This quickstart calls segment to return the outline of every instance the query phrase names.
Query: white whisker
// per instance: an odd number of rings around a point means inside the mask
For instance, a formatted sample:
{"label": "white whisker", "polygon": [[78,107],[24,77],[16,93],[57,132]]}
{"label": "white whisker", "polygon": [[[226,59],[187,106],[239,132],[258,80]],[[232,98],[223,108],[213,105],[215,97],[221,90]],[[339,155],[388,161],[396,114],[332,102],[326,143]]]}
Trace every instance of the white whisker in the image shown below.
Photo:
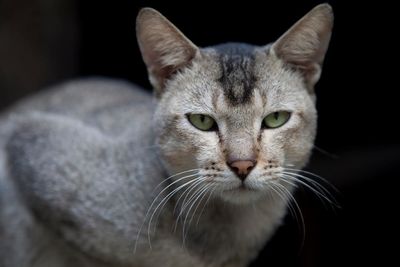
{"label": "white whisker", "polygon": [[316,150],[322,154],[326,156],[331,158],[332,159],[338,159],[339,157],[338,155],[331,153],[321,148],[316,146],[315,144],[314,146],[313,146],[315,150]]}
{"label": "white whisker", "polygon": [[190,197],[188,201],[189,203],[193,196],[189,194],[194,190],[195,190],[196,186],[200,185],[204,180],[204,178],[203,178],[201,179],[200,179],[195,183],[189,186],[180,196],[175,204],[174,211],[174,215],[177,208],[178,208],[180,199],[185,195],[184,199],[183,199],[181,207],[178,215],[175,221],[174,227],[174,231],[175,233],[180,219],[183,214],[184,210],[186,207],[187,203],[186,201],[189,196],[190,195]]}
{"label": "white whisker", "polygon": [[197,204],[194,209],[192,213],[192,215],[189,221],[189,228],[190,226],[192,221],[195,215],[197,210],[202,202],[204,198],[207,194],[208,190],[213,186],[209,184],[207,185],[206,185],[200,194],[201,198],[197,200],[196,199],[197,203]]}
{"label": "white whisker", "polygon": [[284,193],[293,204],[295,208],[294,209],[295,212],[297,209],[300,219],[300,223],[296,212],[295,218],[302,234],[302,243],[301,247],[305,246],[304,245],[306,231],[305,228],[305,223],[303,214],[298,203],[291,192],[285,187],[282,185],[278,183],[275,183],[279,189],[280,187],[282,191],[280,191]]}
{"label": "white whisker", "polygon": [[282,178],[285,179],[293,181],[299,183],[309,189],[315,194],[319,197],[323,199],[332,205],[337,206],[338,206],[336,201],[329,191],[320,184],[317,182],[309,178],[299,174],[285,171],[282,172],[283,175]]}
{"label": "white whisker", "polygon": [[155,192],[163,183],[167,182],[173,178],[174,178],[180,175],[190,172],[195,172],[201,170],[198,168],[194,169],[192,169],[180,172],[172,175],[168,177],[158,184],[154,189]]}
{"label": "white whisker", "polygon": [[[167,190],[172,186],[177,183],[185,179],[187,179],[195,176],[198,174],[191,174],[193,175],[188,175],[180,178],[170,184],[162,190],[158,194],[154,199],[148,209],[145,215],[145,217],[143,223],[142,223],[136,236],[135,244],[134,249],[134,253],[136,253],[138,241],[143,228],[145,223],[146,223],[147,218],[149,215],[158,198]],[[151,242],[149,242],[150,250],[151,248]]]}
{"label": "white whisker", "polygon": [[288,196],[284,191],[282,191],[281,185],[277,182],[273,181],[269,184],[273,186],[275,190],[274,191],[284,200],[288,207],[290,213],[296,220],[298,223],[298,217],[294,206],[292,205],[291,200]]}
{"label": "white whisker", "polygon": [[[150,243],[150,236],[151,230],[150,232],[151,224],[152,220],[158,209],[160,208],[160,210],[159,215],[165,206],[168,201],[179,191],[192,183],[197,182],[197,180],[193,179],[183,184],[176,188],[164,197],[161,201],[157,206],[153,212],[150,218],[148,225],[148,235],[149,241]],[[158,219],[158,215],[157,217],[156,224],[154,227],[155,230],[156,228]],[[148,244],[152,245],[151,244],[151,243]]]}
{"label": "white whisker", "polygon": [[296,173],[298,173],[298,172],[310,175],[318,179],[319,179],[332,189],[338,193],[340,192],[335,186],[326,179],[314,173],[307,171],[299,169],[291,168],[284,168],[285,171],[292,171]]}
{"label": "white whisker", "polygon": [[[183,224],[182,232],[183,240],[183,247],[185,247],[186,235],[186,231],[188,228],[186,227],[187,221],[188,218],[191,211],[195,204],[199,199],[202,194],[207,190],[209,185],[204,185],[199,189],[198,189],[196,193],[193,195],[197,195],[192,201],[192,203],[186,213],[185,218]],[[189,223],[190,224],[190,220]],[[190,225],[188,226],[190,227]]]}
{"label": "white whisker", "polygon": [[213,188],[209,194],[209,195],[202,208],[199,215],[196,223],[196,227],[198,226],[200,219],[205,209],[205,208],[210,200],[215,190],[215,188]]}

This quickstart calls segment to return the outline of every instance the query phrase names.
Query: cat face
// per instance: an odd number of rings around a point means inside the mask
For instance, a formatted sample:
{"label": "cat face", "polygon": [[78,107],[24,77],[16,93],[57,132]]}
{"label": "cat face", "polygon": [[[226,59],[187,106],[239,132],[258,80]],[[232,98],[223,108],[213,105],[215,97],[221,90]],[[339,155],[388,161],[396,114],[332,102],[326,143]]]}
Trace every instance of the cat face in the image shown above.
{"label": "cat face", "polygon": [[[248,77],[243,73],[236,73],[233,89],[223,81],[223,65],[230,62],[221,62],[225,56],[220,54],[226,52],[229,56],[239,58],[239,63],[246,60],[246,55],[229,55],[229,50],[237,45],[227,46],[228,51],[219,52],[214,48],[203,50],[198,58],[192,62],[190,67],[175,75],[173,79],[167,83],[165,94],[161,97],[155,118],[158,135],[158,142],[162,156],[170,173],[176,173],[190,169],[199,168],[199,178],[205,178],[225,198],[234,201],[242,201],[256,197],[268,190],[269,180],[279,179],[279,174],[284,166],[293,165],[300,169],[306,163],[313,145],[316,125],[316,113],[312,99],[300,76],[284,68],[280,61],[271,59],[267,48],[245,47],[253,51],[252,73],[253,79],[251,87],[246,87],[246,82],[239,79]],[[266,128],[263,121],[269,114],[282,111],[290,112],[290,118],[282,126],[275,128]],[[189,119],[190,114],[203,114],[211,117],[215,122],[213,129],[206,131],[197,128]],[[254,162],[244,179],[238,176],[230,163],[241,160]],[[242,71],[239,65],[238,70]]]}
{"label": "cat face", "polygon": [[[196,47],[169,22],[156,11],[149,9],[142,11],[138,18],[138,41],[159,101],[154,120],[154,128],[156,132],[159,151],[165,166],[170,174],[183,173],[174,177],[178,184],[190,183],[201,185],[207,190],[215,192],[220,198],[233,203],[247,203],[264,196],[271,188],[270,184],[279,182],[284,167],[302,168],[306,164],[313,146],[316,129],[316,114],[313,87],[319,77],[322,61],[329,41],[332,18],[330,7],[320,6],[313,10],[297,23],[274,44],[261,47],[242,44],[227,44],[201,49]],[[292,184],[286,184],[286,188],[291,188]]]}

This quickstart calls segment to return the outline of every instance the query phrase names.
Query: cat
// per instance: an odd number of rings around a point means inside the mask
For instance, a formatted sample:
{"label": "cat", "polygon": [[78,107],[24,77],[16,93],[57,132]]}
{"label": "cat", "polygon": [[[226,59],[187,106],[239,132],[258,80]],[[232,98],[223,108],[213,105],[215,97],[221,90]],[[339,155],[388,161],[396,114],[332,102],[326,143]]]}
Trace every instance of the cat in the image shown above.
{"label": "cat", "polygon": [[91,78],[67,82],[20,102],[0,117],[0,133],[0,265],[6,267],[31,267],[154,266],[239,267],[248,266],[281,223],[287,209],[298,176],[297,171],[306,165],[311,153],[316,132],[315,84],[319,79],[333,24],[333,13],[329,4],[321,4],[310,11],[275,42],[262,47],[239,43],[230,43],[204,48],[197,47],[170,22],[153,8],[143,8],[137,18],[137,39],[154,91],[154,96],[127,82],[98,78]]}

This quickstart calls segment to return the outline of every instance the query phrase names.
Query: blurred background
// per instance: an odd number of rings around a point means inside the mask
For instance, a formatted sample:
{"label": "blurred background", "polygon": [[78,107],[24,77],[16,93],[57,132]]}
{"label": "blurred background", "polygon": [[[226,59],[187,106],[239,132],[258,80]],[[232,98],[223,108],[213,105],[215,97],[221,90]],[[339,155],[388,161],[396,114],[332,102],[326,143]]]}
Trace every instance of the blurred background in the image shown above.
{"label": "blurred background", "polygon": [[[337,208],[323,202],[309,191],[300,188],[296,194],[296,198],[303,213],[305,225],[305,235],[294,217],[288,215],[283,225],[252,266],[330,266],[375,264],[385,266],[397,261],[396,255],[398,236],[398,225],[395,221],[395,215],[398,210],[398,173],[400,145],[397,129],[399,100],[395,95],[398,85],[397,48],[394,40],[396,19],[394,4],[387,4],[382,1],[327,1],[332,5],[335,13],[335,25],[331,43],[325,62],[322,77],[316,88],[318,97],[319,127],[314,154],[308,169],[326,179],[338,189],[339,193],[332,191],[341,207]],[[0,109],[3,110],[18,100],[51,85],[69,79],[96,75],[125,79],[149,89],[145,67],[141,59],[135,37],[134,26],[135,18],[140,7],[149,6],[157,9],[173,22],[198,46],[206,46],[229,41],[236,41],[263,45],[275,40],[297,20],[321,1],[279,0],[271,1],[150,1],[117,0],[113,1],[43,0],[0,0]]]}

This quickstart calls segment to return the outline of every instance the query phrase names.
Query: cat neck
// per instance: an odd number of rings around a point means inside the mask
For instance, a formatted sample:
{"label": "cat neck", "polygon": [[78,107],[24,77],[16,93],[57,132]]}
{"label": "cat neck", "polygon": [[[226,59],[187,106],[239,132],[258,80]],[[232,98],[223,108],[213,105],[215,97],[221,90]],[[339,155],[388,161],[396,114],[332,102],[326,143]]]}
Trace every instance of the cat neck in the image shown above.
{"label": "cat neck", "polygon": [[177,223],[174,233],[179,240],[184,246],[194,253],[199,255],[203,258],[215,259],[219,258],[223,261],[222,255],[228,256],[226,250],[227,247],[232,248],[231,251],[240,252],[244,258],[251,256],[259,250],[264,244],[267,237],[271,236],[274,231],[281,222],[286,212],[283,207],[286,205],[284,199],[272,198],[265,196],[251,203],[235,204],[227,202],[219,197],[207,196],[200,200],[191,207],[177,202],[179,195],[171,202],[171,207],[178,207],[171,210],[174,223]]}

